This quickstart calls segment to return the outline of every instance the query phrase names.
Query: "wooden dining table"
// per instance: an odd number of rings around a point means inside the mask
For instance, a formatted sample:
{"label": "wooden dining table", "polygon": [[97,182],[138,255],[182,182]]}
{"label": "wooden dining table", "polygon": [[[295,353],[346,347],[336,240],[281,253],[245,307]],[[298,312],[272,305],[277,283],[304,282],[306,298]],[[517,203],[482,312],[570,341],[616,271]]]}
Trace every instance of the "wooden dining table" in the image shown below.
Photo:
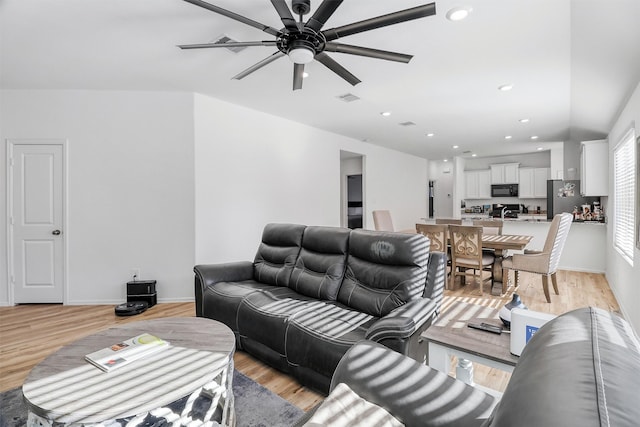
{"label": "wooden dining table", "polygon": [[534,236],[522,235],[512,235],[482,234],[482,245],[483,249],[491,249],[495,251],[495,261],[493,265],[493,280],[491,294],[495,296],[499,296],[506,293],[508,286],[508,271],[502,268],[502,262],[506,250],[523,250]]}

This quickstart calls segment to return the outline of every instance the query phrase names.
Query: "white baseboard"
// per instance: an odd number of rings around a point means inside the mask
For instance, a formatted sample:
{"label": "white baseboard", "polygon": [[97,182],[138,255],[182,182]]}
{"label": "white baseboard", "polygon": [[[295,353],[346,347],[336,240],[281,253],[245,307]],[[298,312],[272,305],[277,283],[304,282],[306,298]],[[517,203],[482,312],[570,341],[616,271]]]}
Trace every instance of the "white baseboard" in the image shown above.
{"label": "white baseboard", "polygon": [[[93,300],[80,300],[68,301],[65,305],[117,305],[126,302],[126,296],[124,299],[114,300],[99,300],[101,301]],[[181,297],[177,298],[162,298],[158,299],[158,303],[172,303],[193,302],[195,301],[193,297]]]}

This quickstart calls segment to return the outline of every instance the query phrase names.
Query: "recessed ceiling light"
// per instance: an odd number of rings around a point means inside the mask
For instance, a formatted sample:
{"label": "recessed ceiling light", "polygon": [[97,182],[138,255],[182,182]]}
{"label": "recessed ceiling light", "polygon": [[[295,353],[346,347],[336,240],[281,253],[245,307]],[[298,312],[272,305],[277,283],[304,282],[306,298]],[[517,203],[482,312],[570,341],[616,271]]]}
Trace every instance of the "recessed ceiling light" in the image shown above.
{"label": "recessed ceiling light", "polygon": [[309,77],[309,73],[307,72],[303,72],[303,78],[305,78]]}
{"label": "recessed ceiling light", "polygon": [[512,136],[510,135],[508,135],[504,137],[507,141],[508,140],[512,139]]}
{"label": "recessed ceiling light", "polygon": [[519,122],[522,123],[527,123],[531,120],[527,118],[522,118],[524,119],[520,119]]}
{"label": "recessed ceiling light", "polygon": [[501,91],[511,91],[509,90],[513,89],[513,85],[511,84],[505,84],[500,86],[497,88]]}
{"label": "recessed ceiling light", "polygon": [[531,136],[530,139],[533,140],[537,140],[538,138],[538,136]]}
{"label": "recessed ceiling light", "polygon": [[432,133],[427,133],[426,136],[428,137],[432,137],[436,134]]}
{"label": "recessed ceiling light", "polygon": [[473,155],[472,153],[472,157],[476,157],[478,155],[474,153]]}
{"label": "recessed ceiling light", "polygon": [[453,149],[457,149],[460,147],[457,145],[453,145],[452,147]]}
{"label": "recessed ceiling light", "polygon": [[444,158],[446,159],[443,159],[443,162],[448,162],[448,159]]}
{"label": "recessed ceiling light", "polygon": [[382,116],[387,117],[391,115],[391,112],[387,111],[380,113]]}
{"label": "recessed ceiling light", "polygon": [[469,14],[472,10],[472,8],[467,6],[463,7],[455,7],[449,10],[446,14],[447,19],[451,21],[459,21],[465,19]]}
{"label": "recessed ceiling light", "polygon": [[537,150],[540,151],[544,149],[543,147],[538,147]]}

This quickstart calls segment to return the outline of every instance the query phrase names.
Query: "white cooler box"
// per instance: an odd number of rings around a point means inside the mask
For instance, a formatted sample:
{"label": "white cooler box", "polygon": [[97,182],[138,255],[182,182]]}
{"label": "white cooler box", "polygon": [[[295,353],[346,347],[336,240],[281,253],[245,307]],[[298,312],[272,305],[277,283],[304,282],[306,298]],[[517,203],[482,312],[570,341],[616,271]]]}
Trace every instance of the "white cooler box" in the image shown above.
{"label": "white cooler box", "polygon": [[526,344],[537,331],[541,327],[550,320],[558,316],[555,315],[525,309],[514,308],[511,312],[511,323],[510,352],[516,356],[520,356]]}

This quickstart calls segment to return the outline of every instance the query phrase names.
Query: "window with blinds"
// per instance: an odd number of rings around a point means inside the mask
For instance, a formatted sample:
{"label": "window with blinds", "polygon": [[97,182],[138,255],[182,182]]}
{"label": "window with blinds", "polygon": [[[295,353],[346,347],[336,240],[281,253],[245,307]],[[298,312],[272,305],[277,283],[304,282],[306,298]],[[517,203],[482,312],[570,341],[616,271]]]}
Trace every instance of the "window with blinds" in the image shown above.
{"label": "window with blinds", "polygon": [[635,170],[635,133],[633,127],[623,138],[614,150],[614,201],[613,224],[613,245],[624,258],[633,266],[633,259],[635,244],[635,179],[636,175]]}

